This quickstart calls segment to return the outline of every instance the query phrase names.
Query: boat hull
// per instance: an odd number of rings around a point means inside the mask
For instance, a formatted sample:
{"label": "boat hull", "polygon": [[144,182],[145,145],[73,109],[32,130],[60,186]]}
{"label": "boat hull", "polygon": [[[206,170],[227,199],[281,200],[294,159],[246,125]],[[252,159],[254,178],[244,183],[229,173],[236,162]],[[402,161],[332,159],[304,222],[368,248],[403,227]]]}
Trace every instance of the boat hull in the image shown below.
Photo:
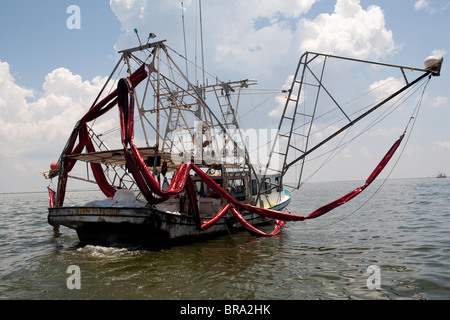
{"label": "boat hull", "polygon": [[[244,229],[244,227],[231,216],[225,216],[207,230],[201,230],[193,217],[189,215],[163,211],[152,208],[99,207],[62,207],[49,209],[48,221],[51,226],[63,226],[76,230],[81,245],[124,246],[139,246],[151,248],[158,248],[164,246],[176,245],[216,236],[230,234]],[[273,220],[251,213],[244,213],[244,218],[251,224],[255,226],[273,225]],[[290,199],[276,206],[279,211],[288,205]],[[204,217],[200,223],[206,222],[213,217]]]}

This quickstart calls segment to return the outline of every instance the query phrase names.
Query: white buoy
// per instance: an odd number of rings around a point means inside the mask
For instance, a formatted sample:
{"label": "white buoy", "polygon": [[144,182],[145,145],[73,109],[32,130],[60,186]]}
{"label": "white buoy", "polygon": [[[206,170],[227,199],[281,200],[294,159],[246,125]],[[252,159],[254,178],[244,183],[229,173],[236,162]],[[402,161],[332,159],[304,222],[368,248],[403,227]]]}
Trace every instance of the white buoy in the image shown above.
{"label": "white buoy", "polygon": [[439,58],[435,56],[430,56],[426,58],[424,64],[426,69],[432,72],[436,75],[439,75],[441,67],[443,60],[443,58]]}

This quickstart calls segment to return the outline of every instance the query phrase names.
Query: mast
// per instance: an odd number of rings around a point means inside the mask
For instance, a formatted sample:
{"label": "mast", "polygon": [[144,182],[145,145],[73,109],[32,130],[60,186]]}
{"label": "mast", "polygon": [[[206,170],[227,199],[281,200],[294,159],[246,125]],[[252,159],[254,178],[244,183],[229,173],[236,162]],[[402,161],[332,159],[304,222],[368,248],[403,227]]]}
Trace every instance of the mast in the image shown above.
{"label": "mast", "polygon": [[[247,80],[224,82],[219,82],[213,85],[207,85],[200,87],[193,85],[169,53],[168,49],[172,50],[160,41],[152,44],[148,44],[121,51],[124,55],[128,55],[153,49],[153,63],[147,64],[150,74],[144,94],[144,99],[147,94],[148,84],[151,83],[155,99],[155,108],[144,108],[144,102],[141,102],[140,114],[142,121],[146,121],[155,131],[157,145],[159,142],[161,152],[166,153],[177,152],[174,148],[174,134],[176,130],[184,130],[192,138],[194,134],[191,124],[194,119],[200,120],[205,128],[219,130],[229,141],[233,141],[233,134],[241,134],[233,105],[230,98],[230,94],[237,91],[241,94],[241,89],[257,83],[255,81]],[[234,143],[234,147],[237,153],[245,157],[244,163],[248,166],[249,162],[248,152],[245,145]],[[206,101],[206,94],[215,95],[218,106],[218,115]],[[156,114],[156,120],[152,122],[147,116]],[[216,154],[220,154],[222,150],[211,148]],[[139,61],[134,55],[132,60]],[[139,100],[135,102],[139,107]],[[165,132],[160,131],[165,128]],[[220,112],[223,118],[220,118]]]}
{"label": "mast", "polygon": [[156,146],[158,150],[158,148],[160,140],[160,83],[161,79],[160,68],[161,65],[160,60],[160,50],[157,50],[157,65],[158,63],[157,72],[157,90],[156,97],[157,101],[156,105],[157,109],[157,116],[156,141]]}

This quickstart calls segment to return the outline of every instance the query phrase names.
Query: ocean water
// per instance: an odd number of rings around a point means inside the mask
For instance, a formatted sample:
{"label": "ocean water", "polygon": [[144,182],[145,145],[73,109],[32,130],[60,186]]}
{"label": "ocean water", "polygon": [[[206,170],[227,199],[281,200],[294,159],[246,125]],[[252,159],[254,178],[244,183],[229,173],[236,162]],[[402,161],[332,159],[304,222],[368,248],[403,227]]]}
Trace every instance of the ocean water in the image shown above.
{"label": "ocean water", "polygon": [[[280,235],[268,238],[257,238],[246,232],[156,251],[90,246],[81,247],[73,230],[61,227],[61,234],[56,235],[46,221],[48,201],[47,193],[0,194],[0,300],[71,300],[75,299],[98,300],[287,300],[437,300],[450,299],[450,179],[425,178],[421,179],[387,180],[380,189],[381,182],[376,182],[351,202],[315,220],[289,223]],[[358,181],[347,182],[313,183],[295,194],[288,211],[304,215],[361,185]],[[85,203],[93,199],[103,198],[97,193],[84,191],[69,193],[69,203]],[[78,267],[77,280],[72,282],[71,265]],[[76,282],[80,284],[79,288],[72,286]]]}

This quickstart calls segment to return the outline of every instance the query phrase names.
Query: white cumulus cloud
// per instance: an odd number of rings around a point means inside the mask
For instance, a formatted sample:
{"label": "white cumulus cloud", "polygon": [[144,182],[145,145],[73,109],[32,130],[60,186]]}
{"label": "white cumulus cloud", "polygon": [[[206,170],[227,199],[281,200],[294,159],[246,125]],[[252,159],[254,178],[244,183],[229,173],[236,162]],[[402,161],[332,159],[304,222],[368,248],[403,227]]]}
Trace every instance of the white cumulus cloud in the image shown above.
{"label": "white cumulus cloud", "polygon": [[0,148],[2,152],[0,159],[0,173],[3,178],[7,177],[11,174],[37,173],[48,168],[42,163],[57,160],[67,139],[74,127],[76,122],[84,115],[91,105],[104,83],[105,79],[97,77],[90,81],[83,81],[79,75],[75,75],[65,68],[60,68],[51,72],[46,76],[42,86],[43,92],[39,95],[33,90],[24,88],[17,84],[10,71],[9,63],[0,61]]}
{"label": "white cumulus cloud", "polygon": [[430,0],[417,0],[414,4],[414,9],[417,11],[423,11],[429,14],[435,14],[439,12],[443,12],[447,10],[447,9],[450,4],[448,1],[439,1],[440,3],[444,2],[444,4],[439,7],[438,7],[434,4],[436,3],[430,4]]}
{"label": "white cumulus cloud", "polygon": [[439,150],[446,150],[450,151],[450,141],[436,141],[435,145],[436,145]]}
{"label": "white cumulus cloud", "polygon": [[395,44],[392,31],[386,28],[384,14],[380,7],[376,6],[370,6],[366,10],[362,8],[359,0],[337,0],[333,14],[322,13],[313,20],[304,19],[300,22],[299,29],[305,37],[300,46],[303,51],[311,51],[328,52],[339,55],[345,55],[357,58],[368,59],[378,59],[394,53],[398,50],[398,46]]}
{"label": "white cumulus cloud", "polygon": [[388,78],[374,82],[371,86],[370,84],[369,91],[378,99],[383,99],[397,91],[406,85],[406,84],[397,78],[392,77],[388,77]]}
{"label": "white cumulus cloud", "polygon": [[[300,55],[305,51],[331,52],[335,54],[347,55],[358,58],[383,58],[396,52],[399,48],[394,41],[392,32],[386,27],[384,14],[380,6],[370,6],[365,10],[361,5],[360,0],[337,0],[332,14],[323,13],[312,19],[306,17],[317,0],[298,1],[290,0],[275,3],[269,0],[255,0],[243,1],[232,0],[224,2],[202,2],[202,10],[206,68],[219,75],[223,72],[234,74],[244,71],[260,79],[267,78],[276,71],[286,67],[286,61],[297,61]],[[167,39],[169,46],[184,53],[181,11],[181,3],[175,0],[163,1],[135,0],[111,0],[110,4],[125,32],[118,39],[116,48],[135,46],[137,41],[134,29],[138,29],[142,41],[146,40],[149,32],[153,32],[158,36],[157,40]],[[194,51],[198,60],[200,59],[200,49],[199,44],[200,34],[198,18],[199,10],[197,1],[184,1],[188,58],[194,62]]]}
{"label": "white cumulus cloud", "polygon": [[429,105],[430,108],[437,108],[448,105],[448,98],[444,96],[436,96],[435,98],[434,96]]}

